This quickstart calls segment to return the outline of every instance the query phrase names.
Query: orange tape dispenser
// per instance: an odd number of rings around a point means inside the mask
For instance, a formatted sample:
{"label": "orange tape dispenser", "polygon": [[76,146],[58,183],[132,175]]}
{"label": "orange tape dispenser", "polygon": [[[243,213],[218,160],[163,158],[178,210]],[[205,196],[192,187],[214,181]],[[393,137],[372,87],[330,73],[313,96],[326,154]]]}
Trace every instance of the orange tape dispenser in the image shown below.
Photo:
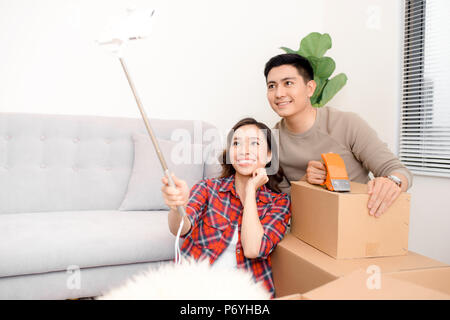
{"label": "orange tape dispenser", "polygon": [[350,192],[350,184],[344,161],[339,154],[333,153],[325,153],[321,155],[322,159],[327,170],[327,175],[324,184],[328,190],[332,191],[341,192]]}

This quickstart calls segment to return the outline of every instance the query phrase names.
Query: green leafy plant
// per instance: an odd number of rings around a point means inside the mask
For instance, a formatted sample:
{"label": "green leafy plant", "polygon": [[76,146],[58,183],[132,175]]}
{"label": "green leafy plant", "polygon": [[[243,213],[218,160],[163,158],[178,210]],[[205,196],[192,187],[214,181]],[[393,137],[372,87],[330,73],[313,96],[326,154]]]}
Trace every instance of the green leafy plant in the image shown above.
{"label": "green leafy plant", "polygon": [[332,46],[331,36],[327,33],[323,34],[312,32],[301,40],[299,49],[297,51],[284,47],[280,48],[287,53],[293,53],[298,54],[306,58],[310,62],[314,72],[314,79],[317,85],[314,93],[310,100],[313,107],[322,107],[333,98],[336,94],[347,83],[347,77],[343,72],[330,79],[329,78],[334,72],[336,65],[333,59],[324,55]]}

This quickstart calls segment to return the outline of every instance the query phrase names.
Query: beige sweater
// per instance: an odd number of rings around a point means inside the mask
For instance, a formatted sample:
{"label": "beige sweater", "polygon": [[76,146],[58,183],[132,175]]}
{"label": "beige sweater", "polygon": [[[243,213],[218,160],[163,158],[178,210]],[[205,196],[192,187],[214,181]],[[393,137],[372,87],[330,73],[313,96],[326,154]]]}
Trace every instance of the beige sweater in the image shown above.
{"label": "beige sweater", "polygon": [[[379,139],[376,133],[364,120],[354,113],[348,112],[343,112],[331,107],[317,108],[317,114],[315,122],[309,130],[298,135],[287,130],[284,118],[273,127],[279,130],[279,136],[280,164],[290,182],[299,180],[305,175],[308,162],[312,160],[321,161],[321,154],[329,152],[338,153],[344,161],[350,180],[366,184],[369,180],[368,173],[372,172],[375,177],[384,176],[397,172],[404,174],[408,180],[408,187],[411,187],[413,178],[410,172],[388,148],[386,144]],[[288,184],[284,182],[280,186],[283,192],[290,192]]]}

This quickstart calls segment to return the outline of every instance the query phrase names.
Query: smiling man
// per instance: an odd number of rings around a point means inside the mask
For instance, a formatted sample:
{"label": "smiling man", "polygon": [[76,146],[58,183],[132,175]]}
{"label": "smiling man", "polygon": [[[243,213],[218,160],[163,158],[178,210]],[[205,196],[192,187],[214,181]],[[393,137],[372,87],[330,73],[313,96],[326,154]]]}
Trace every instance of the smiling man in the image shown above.
{"label": "smiling man", "polygon": [[[280,144],[280,164],[289,181],[305,180],[313,184],[322,184],[326,177],[326,169],[320,161],[322,153],[332,152],[337,153],[343,158],[350,180],[362,183],[368,183],[370,196],[368,206],[370,214],[379,217],[392,204],[402,191],[406,191],[412,185],[412,175],[406,168],[378,137],[376,133],[364,120],[354,113],[348,112],[343,112],[331,107],[313,108],[309,99],[314,93],[316,86],[313,70],[308,60],[297,54],[281,54],[270,59],[265,66],[264,74],[266,78],[267,88],[267,98],[272,108],[282,119],[274,127],[279,130]],[[375,178],[369,181],[369,172],[372,172]],[[283,191],[288,192],[290,187],[286,184]]]}

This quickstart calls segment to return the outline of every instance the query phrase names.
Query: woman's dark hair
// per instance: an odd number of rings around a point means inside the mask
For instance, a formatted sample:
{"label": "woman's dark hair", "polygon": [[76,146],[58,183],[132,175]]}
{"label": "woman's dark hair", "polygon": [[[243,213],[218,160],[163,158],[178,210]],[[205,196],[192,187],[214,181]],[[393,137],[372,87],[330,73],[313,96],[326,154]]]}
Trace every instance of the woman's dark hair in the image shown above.
{"label": "woman's dark hair", "polygon": [[226,148],[223,152],[221,158],[222,173],[220,178],[228,177],[235,174],[236,172],[231,162],[229,155],[229,151],[231,146],[231,142],[234,134],[237,129],[243,126],[248,125],[254,125],[261,129],[265,136],[267,141],[268,149],[272,154],[271,162],[267,163],[266,168],[270,168],[274,162],[276,172],[277,173],[273,174],[268,173],[269,180],[265,185],[272,191],[280,193],[281,191],[279,187],[280,182],[283,180],[284,174],[283,170],[279,165],[278,149],[276,143],[275,139],[270,128],[263,123],[259,122],[252,118],[244,118],[234,125],[230,131],[227,137],[227,144]]}
{"label": "woman's dark hair", "polygon": [[295,67],[300,75],[303,77],[305,83],[309,82],[309,81],[314,79],[314,74],[313,69],[309,61],[304,57],[298,54],[281,54],[271,58],[265,65],[264,73],[266,80],[269,72],[272,68],[284,65],[291,65]]}

